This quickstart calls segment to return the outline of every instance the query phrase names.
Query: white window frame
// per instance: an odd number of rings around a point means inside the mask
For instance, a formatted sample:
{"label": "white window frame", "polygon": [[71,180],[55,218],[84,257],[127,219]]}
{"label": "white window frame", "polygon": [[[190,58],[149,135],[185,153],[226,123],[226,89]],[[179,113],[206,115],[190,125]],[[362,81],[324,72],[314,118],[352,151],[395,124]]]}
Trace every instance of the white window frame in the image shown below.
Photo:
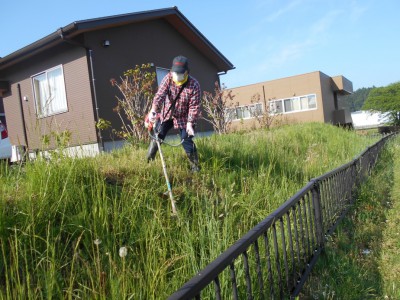
{"label": "white window frame", "polygon": [[[31,76],[32,87],[35,101],[36,111],[38,118],[42,118],[66,112],[68,111],[68,106],[67,101],[65,84],[64,73],[62,65],[59,65],[49,69]],[[49,80],[49,76],[53,71],[58,71],[59,69],[61,73],[53,80]],[[44,77],[40,81],[39,77]],[[43,97],[48,99],[42,99]],[[39,88],[42,87],[42,90]]]}
{"label": "white window frame", "polygon": [[[234,121],[242,120],[246,120],[255,118],[256,117],[252,116],[251,111],[258,110],[261,115],[263,111],[263,107],[262,103],[255,103],[253,104],[237,106],[236,106],[232,108],[226,108],[225,111],[225,118],[231,118],[233,122]],[[240,118],[239,116],[240,113]]]}
{"label": "white window frame", "polygon": [[[270,108],[270,112],[272,115],[277,114],[286,114],[302,112],[314,110],[317,110],[317,99],[316,94],[306,94],[308,95],[303,95],[295,97],[278,99],[279,100],[271,100],[269,103]],[[280,111],[277,111],[276,107],[280,107]],[[306,102],[301,100],[305,100],[306,98]],[[290,107],[292,109],[287,109]]]}
{"label": "white window frame", "polygon": [[281,100],[278,100],[274,101],[269,101],[269,112],[271,115],[280,114],[283,112],[283,107],[282,105],[283,101]]}

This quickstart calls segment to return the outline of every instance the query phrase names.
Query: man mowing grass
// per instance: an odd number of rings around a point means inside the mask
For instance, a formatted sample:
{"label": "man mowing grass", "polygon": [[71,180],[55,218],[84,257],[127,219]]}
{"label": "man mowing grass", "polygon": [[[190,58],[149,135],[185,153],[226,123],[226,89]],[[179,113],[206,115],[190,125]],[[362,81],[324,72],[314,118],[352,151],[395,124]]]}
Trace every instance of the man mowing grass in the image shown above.
{"label": "man mowing grass", "polygon": [[[193,76],[189,75],[189,70],[188,59],[183,56],[178,56],[173,59],[171,70],[163,79],[153,100],[152,107],[147,117],[149,123],[156,123],[157,118],[160,117],[160,122],[156,129],[158,132],[158,137],[163,140],[171,128],[179,129],[183,148],[186,153],[190,163],[191,171],[197,173],[200,169],[198,159],[198,155],[195,143],[193,141],[195,125],[200,114],[200,99],[201,91],[199,82]],[[154,160],[158,148],[156,141],[152,139],[148,148],[147,161]]]}

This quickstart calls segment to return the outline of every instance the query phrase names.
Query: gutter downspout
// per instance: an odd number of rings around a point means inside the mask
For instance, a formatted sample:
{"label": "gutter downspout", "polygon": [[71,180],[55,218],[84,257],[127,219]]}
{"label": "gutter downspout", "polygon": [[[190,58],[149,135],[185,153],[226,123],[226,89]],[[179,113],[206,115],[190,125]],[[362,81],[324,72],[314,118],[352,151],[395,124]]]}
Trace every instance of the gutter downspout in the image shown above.
{"label": "gutter downspout", "polygon": [[[95,80],[93,66],[93,58],[92,54],[93,50],[91,49],[87,49],[89,54],[90,74],[92,85],[93,91],[93,95],[95,107],[96,123],[100,120],[99,113],[99,109],[98,105],[96,89],[95,84]],[[101,149],[99,150],[104,151],[104,142],[102,138],[101,129],[98,129],[98,138],[100,143]]]}
{"label": "gutter downspout", "polygon": [[[89,59],[88,58],[89,66],[89,73],[93,98],[95,109],[95,121],[96,123],[100,120],[99,114],[99,110],[97,98],[97,97],[94,74],[93,61],[93,56],[92,54],[93,50],[85,46],[85,45],[69,39],[65,37],[62,28],[59,29],[61,40],[65,42],[76,46],[83,47],[87,52]],[[97,136],[96,134],[98,144],[100,145],[100,152],[104,152],[104,143],[100,129],[97,129]]]}
{"label": "gutter downspout", "polygon": [[25,142],[26,150],[28,153],[29,149],[27,134],[26,125],[25,120],[23,107],[22,98],[21,87],[19,83],[17,85],[19,100],[21,116],[23,127],[23,131]]}
{"label": "gutter downspout", "polygon": [[223,71],[218,73],[217,72],[218,80],[218,84],[221,89],[221,85],[220,76],[228,74],[227,73],[227,71]]}

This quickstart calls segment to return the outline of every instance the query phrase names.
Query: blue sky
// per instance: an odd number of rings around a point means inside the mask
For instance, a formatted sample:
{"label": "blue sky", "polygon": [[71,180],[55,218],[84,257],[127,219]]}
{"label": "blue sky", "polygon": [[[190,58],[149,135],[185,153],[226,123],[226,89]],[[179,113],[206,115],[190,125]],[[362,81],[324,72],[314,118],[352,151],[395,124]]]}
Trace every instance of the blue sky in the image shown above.
{"label": "blue sky", "polygon": [[221,81],[229,88],[316,71],[321,71],[330,76],[342,75],[352,81],[354,90],[364,87],[383,86],[400,80],[400,0],[249,0],[245,1],[219,0],[171,0],[73,0],[63,1],[45,0],[33,1],[23,0],[18,2],[3,1],[0,22],[0,56],[5,56],[75,21],[147,10],[176,6],[208,40],[222,52],[233,64],[236,68],[221,77]]}

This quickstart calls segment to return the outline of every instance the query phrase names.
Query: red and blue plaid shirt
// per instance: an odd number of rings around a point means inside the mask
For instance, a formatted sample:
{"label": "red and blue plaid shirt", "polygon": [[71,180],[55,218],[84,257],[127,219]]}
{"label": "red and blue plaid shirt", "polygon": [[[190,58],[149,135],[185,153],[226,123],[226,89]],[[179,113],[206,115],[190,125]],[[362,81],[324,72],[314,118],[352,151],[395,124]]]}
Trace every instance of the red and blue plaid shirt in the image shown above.
{"label": "red and blue plaid shirt", "polygon": [[153,100],[153,108],[159,113],[162,106],[161,116],[161,121],[167,120],[171,118],[171,110],[173,110],[172,118],[174,123],[174,128],[178,128],[185,129],[188,121],[195,125],[200,115],[200,103],[201,91],[199,82],[196,79],[189,75],[186,83],[175,104],[175,109],[170,109],[172,103],[181,89],[181,86],[176,85],[172,79],[172,74],[168,73],[163,79]]}

